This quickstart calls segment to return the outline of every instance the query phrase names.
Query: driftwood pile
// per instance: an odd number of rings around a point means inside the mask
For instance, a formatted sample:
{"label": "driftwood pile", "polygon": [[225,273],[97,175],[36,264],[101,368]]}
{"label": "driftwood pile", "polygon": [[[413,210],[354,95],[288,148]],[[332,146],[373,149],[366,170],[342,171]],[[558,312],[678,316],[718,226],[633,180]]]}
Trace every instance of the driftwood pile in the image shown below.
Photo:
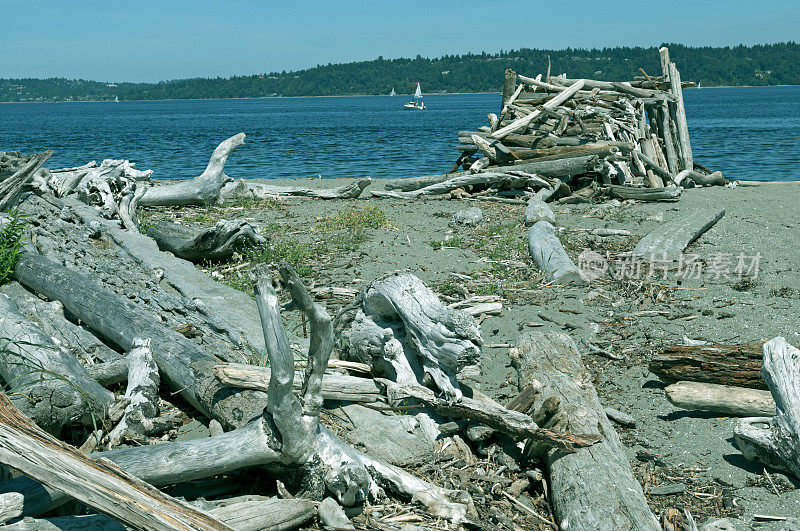
{"label": "driftwood pile", "polygon": [[570,79],[565,76],[526,77],[507,69],[500,114],[489,114],[490,124],[475,131],[459,131],[457,148],[461,153],[450,174],[392,181],[385,186],[390,192],[372,191],[373,195],[381,197],[415,197],[444,194],[460,197],[504,198],[508,201],[531,198],[537,190],[536,199],[549,201],[586,202],[596,197],[609,196],[620,199],[667,200],[677,199],[683,187],[727,184],[722,175],[694,162],[681,89],[695,84],[682,82],[675,64],[670,61],[667,47],[660,51],[662,72],[659,76],[644,75],[630,82],[611,82],[586,79]]}

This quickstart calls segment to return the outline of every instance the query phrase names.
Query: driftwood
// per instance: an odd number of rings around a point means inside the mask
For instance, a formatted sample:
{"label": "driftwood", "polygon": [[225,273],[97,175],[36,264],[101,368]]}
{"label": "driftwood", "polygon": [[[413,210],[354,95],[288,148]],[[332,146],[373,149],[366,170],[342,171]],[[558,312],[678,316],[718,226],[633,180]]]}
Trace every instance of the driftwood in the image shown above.
{"label": "driftwood", "polygon": [[578,80],[577,82],[551,99],[542,106],[542,110],[538,110],[492,133],[493,138],[501,139],[507,135],[526,127],[537,119],[544,115],[545,111],[556,108],[570,98],[584,86],[584,80]]}
{"label": "driftwood", "polygon": [[269,199],[279,199],[290,196],[307,197],[322,199],[350,199],[359,197],[364,189],[372,182],[371,178],[366,177],[335,188],[310,188],[290,186],[277,186],[240,180],[225,185],[221,191],[221,196],[224,201],[240,199],[254,199],[258,200]]}
{"label": "driftwood", "polygon": [[226,259],[232,255],[234,251],[248,245],[260,244],[265,242],[264,237],[256,233],[255,229],[246,221],[241,219],[220,220],[213,227],[205,228],[184,225],[176,223],[162,222],[148,230],[148,235],[156,241],[160,250],[170,252],[181,258],[192,261],[212,260],[213,261]]}
{"label": "driftwood", "polygon": [[397,192],[371,191],[371,194],[376,197],[405,198],[414,198],[422,196],[436,195],[440,195],[448,193],[457,188],[479,185],[482,186],[493,186],[499,189],[505,189],[524,188],[528,183],[528,179],[520,176],[506,173],[482,172],[484,173],[468,173],[454,177],[444,181],[411,191],[405,192]]}
{"label": "driftwood", "polygon": [[681,187],[653,188],[639,188],[627,186],[615,185],[611,185],[601,189],[610,196],[621,199],[632,199],[642,201],[667,201],[679,199],[682,191]]}
{"label": "driftwood", "polygon": [[763,357],[761,343],[741,343],[729,345],[718,344],[694,346],[682,345],[667,346],[662,352],[651,359],[648,369],[665,382],[693,381],[759,389],[766,389],[766,384],[760,375]]}
{"label": "driftwood", "polygon": [[435,294],[413,275],[403,274],[375,281],[366,286],[349,308],[351,319],[349,326],[342,334],[348,348],[348,356],[355,361],[371,363],[374,371],[400,383],[423,383],[428,376],[447,397],[457,400],[462,396],[455,374],[463,367],[476,363],[479,357],[482,338],[480,327],[472,316],[460,310],[454,310],[443,305]]}
{"label": "driftwood", "polygon": [[129,402],[120,421],[109,434],[109,448],[118,444],[123,437],[132,438],[142,437],[147,434],[152,426],[152,419],[158,415],[158,389],[160,381],[157,367],[153,357],[149,339],[134,338],[134,347],[128,356],[129,368],[127,389],[124,396]]}
{"label": "driftwood", "polygon": [[758,461],[768,466],[780,469],[800,478],[800,374],[797,369],[800,362],[800,350],[792,346],[782,337],[777,337],[765,343],[763,347],[764,363],[761,373],[769,388],[778,410],[772,418],[747,418],[739,421],[734,430],[734,439],[745,458]]}
{"label": "driftwood", "polygon": [[239,427],[261,414],[266,403],[266,397],[263,393],[248,391],[234,392],[219,385],[210,370],[219,361],[183,335],[156,322],[146,312],[128,304],[119,296],[99,286],[80,273],[67,269],[31,252],[24,252],[20,259],[14,274],[16,279],[32,291],[61,302],[74,317],[85,323],[106,340],[126,351],[134,348],[134,338],[147,337],[151,339],[154,358],[165,382],[191,404],[210,418],[215,418],[228,428]]}
{"label": "driftwood", "polygon": [[684,217],[665,224],[648,234],[639,241],[634,249],[633,253],[637,255],[653,255],[657,257],[671,258],[673,259],[694,241],[718,222],[725,214],[725,210],[703,210],[689,214]]}
{"label": "driftwood", "polygon": [[129,368],[128,360],[124,357],[114,361],[99,363],[86,366],[87,371],[92,378],[104,387],[123,382],[127,380]]}
{"label": "driftwood", "polygon": [[17,201],[23,192],[26,185],[30,183],[39,169],[53,154],[53,150],[48,150],[43,153],[32,156],[29,161],[12,175],[4,179],[0,180],[0,212],[4,211],[15,205]]}
{"label": "driftwood", "polygon": [[555,215],[552,210],[544,201],[533,199],[528,201],[525,211],[525,225],[528,226],[532,225],[542,220],[551,223],[555,223]]}
{"label": "driftwood", "polygon": [[677,407],[688,410],[708,411],[726,415],[746,417],[760,417],[771,416],[775,414],[775,403],[768,391],[706,383],[692,382],[677,382],[666,387],[665,392],[668,400]]}
{"label": "driftwood", "polygon": [[0,524],[4,524],[9,520],[16,518],[22,514],[22,512],[24,501],[24,497],[21,493],[11,492],[0,495]]}
{"label": "driftwood", "polygon": [[[707,175],[690,169],[688,169],[680,172],[675,178],[676,184],[689,183],[693,183],[698,186],[725,186],[729,181],[725,179],[722,173],[718,171]],[[686,187],[690,187],[687,184]]]}
{"label": "driftwood", "polygon": [[[334,400],[360,402],[375,402],[382,398],[383,394],[374,380],[370,379],[332,373],[326,374],[322,382],[322,395],[325,400]],[[233,363],[214,366],[213,370],[214,374],[223,385],[237,388],[252,389],[267,392],[272,371],[267,367],[263,367]],[[296,372],[294,382],[294,390],[299,391],[302,387],[302,373]]]}
{"label": "driftwood", "polygon": [[559,528],[580,529],[661,529],[648,506],[640,485],[634,477],[624,449],[611,423],[605,414],[574,342],[562,333],[537,333],[521,335],[511,352],[512,362],[519,374],[520,389],[537,380],[543,387],[536,397],[534,407],[540,406],[545,399],[554,396],[560,399],[559,410],[545,427],[601,436],[601,442],[571,454],[555,449],[549,450],[544,457],[550,478],[551,501]]}
{"label": "driftwood", "polygon": [[220,143],[214,151],[205,171],[199,176],[191,180],[182,181],[177,183],[148,188],[139,201],[140,206],[166,206],[215,204],[219,202],[221,190],[224,184],[232,179],[223,172],[228,156],[244,143],[245,133],[240,133]]}
{"label": "driftwood", "polygon": [[693,158],[682,92],[682,87],[680,74],[676,67],[675,63],[670,62],[668,66],[669,73],[670,89],[671,93],[675,100],[674,104],[670,104],[670,111],[674,114],[677,136],[676,138],[679,149],[683,170],[693,168]]}
{"label": "driftwood", "polygon": [[0,394],[0,462],[13,467],[34,478],[114,517],[136,529],[147,530],[222,530],[230,528],[212,517],[164,494],[150,485],[128,474],[109,461],[90,459],[76,449],[57,440],[40,429],[14,407],[4,394]]}
{"label": "driftwood", "polygon": [[0,374],[10,387],[13,402],[41,427],[54,433],[59,433],[62,428],[71,424],[80,423],[91,425],[92,421],[105,419],[109,408],[114,402],[113,395],[95,382],[74,356],[59,346],[34,323],[25,318],[6,294],[0,294],[0,342],[3,354],[0,358]]}
{"label": "driftwood", "polygon": [[585,283],[578,269],[566,253],[551,224],[546,221],[539,221],[531,227],[529,234],[529,251],[538,268],[544,273],[548,282],[570,284],[581,284]]}

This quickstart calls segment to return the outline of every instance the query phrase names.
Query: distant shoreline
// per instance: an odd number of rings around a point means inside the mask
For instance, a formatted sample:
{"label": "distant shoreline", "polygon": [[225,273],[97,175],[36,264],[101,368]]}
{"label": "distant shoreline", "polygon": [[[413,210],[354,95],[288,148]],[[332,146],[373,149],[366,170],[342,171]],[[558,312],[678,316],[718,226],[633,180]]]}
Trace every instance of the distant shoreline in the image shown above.
{"label": "distant shoreline", "polygon": [[[334,98],[370,97],[381,98],[392,98],[386,94],[349,94],[343,95],[299,96],[271,96],[224,98],[176,98],[154,99],[127,99],[116,102],[112,100],[69,100],[47,101],[0,101],[0,104],[73,103],[112,103],[135,102],[164,102],[187,101],[224,101],[247,100],[278,99]],[[698,87],[687,88],[683,90],[726,89],[737,88],[764,88],[787,87],[800,87],[800,85],[786,84],[779,85],[733,85]],[[493,94],[498,95],[502,93],[495,91],[486,91],[484,92],[461,92],[431,93],[424,95],[429,97],[438,96],[479,95]],[[397,94],[394,98],[408,97],[413,98],[413,94]]]}

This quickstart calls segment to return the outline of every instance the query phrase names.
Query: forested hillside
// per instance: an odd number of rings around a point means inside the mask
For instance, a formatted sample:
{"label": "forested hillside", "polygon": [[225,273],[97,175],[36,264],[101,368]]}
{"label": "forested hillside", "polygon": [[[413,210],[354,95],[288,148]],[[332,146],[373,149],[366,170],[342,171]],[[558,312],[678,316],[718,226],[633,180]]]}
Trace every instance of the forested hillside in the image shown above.
{"label": "forested hillside", "polygon": [[[273,72],[228,78],[200,78],[149,83],[118,83],[62,79],[0,79],[0,101],[60,101],[123,100],[222,98],[372,94],[386,94],[394,87],[399,94],[412,93],[416,82],[421,82],[425,93],[437,93],[500,91],[504,70],[509,67],[525,75],[544,73],[550,56],[553,75],[566,72],[570,78],[591,78],[603,80],[625,80],[637,75],[640,67],[650,74],[659,74],[657,47],[614,47],[616,48],[549,50],[524,49],[488,54],[447,55],[439,58],[391,59],[380,58],[370,61],[322,65],[305,70],[289,72]],[[800,45],[794,42],[762,45],[726,47],[691,47],[668,43],[672,60],[677,63],[684,81],[700,82],[703,86],[800,84]]]}

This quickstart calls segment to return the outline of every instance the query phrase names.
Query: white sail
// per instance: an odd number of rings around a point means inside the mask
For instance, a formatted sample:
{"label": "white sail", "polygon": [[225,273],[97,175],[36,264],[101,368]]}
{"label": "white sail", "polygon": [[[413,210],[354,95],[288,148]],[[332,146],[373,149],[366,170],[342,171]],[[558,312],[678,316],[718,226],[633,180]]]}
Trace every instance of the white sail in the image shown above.
{"label": "white sail", "polygon": [[393,96],[392,97],[396,95],[396,92],[394,87],[393,87],[389,95],[389,96]]}
{"label": "white sail", "polygon": [[417,98],[421,98],[422,96],[421,88],[419,83],[418,82],[416,89],[414,97]]}

